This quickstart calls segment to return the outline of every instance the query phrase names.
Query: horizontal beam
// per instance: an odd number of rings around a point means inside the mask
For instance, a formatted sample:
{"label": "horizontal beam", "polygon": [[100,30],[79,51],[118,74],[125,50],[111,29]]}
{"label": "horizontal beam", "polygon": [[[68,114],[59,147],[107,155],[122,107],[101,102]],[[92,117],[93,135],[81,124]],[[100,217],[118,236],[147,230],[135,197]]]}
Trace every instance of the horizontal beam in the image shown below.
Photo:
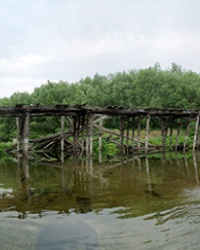
{"label": "horizontal beam", "polygon": [[85,114],[87,113],[114,116],[134,116],[132,117],[141,116],[145,116],[150,115],[156,117],[171,117],[175,119],[179,118],[196,117],[200,115],[200,110],[193,110],[175,109],[171,108],[167,109],[141,108],[136,108],[117,106],[108,106],[104,107],[86,106],[79,105],[71,106],[63,104],[59,105],[47,106],[16,105],[15,107],[0,107],[0,117],[20,117],[27,113],[31,116],[71,116]]}

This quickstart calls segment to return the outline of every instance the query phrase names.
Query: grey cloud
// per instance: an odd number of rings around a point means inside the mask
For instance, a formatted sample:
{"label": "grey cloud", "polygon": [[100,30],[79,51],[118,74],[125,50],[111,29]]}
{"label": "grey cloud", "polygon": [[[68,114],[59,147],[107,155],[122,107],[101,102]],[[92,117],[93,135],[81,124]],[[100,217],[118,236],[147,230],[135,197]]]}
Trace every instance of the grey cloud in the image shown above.
{"label": "grey cloud", "polygon": [[0,14],[0,27],[1,31],[0,40],[1,45],[0,54],[0,84],[6,84],[6,79],[15,79],[19,86],[19,91],[24,89],[26,79],[31,79],[32,88],[45,79],[61,79],[71,81],[76,81],[83,77],[97,73],[104,74],[135,68],[142,68],[150,66],[159,61],[162,67],[170,67],[171,63],[175,62],[188,69],[198,70],[200,66],[198,55],[200,48],[199,23],[200,19],[198,11],[200,6],[199,0],[165,0],[161,1],[155,0],[84,0],[57,0],[34,0],[30,1],[24,0],[0,0],[1,5]]}

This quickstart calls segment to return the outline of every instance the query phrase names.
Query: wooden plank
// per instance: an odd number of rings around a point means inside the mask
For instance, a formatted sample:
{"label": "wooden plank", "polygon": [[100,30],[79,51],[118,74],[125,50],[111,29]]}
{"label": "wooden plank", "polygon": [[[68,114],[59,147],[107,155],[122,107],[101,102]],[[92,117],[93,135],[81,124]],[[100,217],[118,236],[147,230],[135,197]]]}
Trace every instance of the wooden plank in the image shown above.
{"label": "wooden plank", "polygon": [[[149,151],[149,134],[150,120],[157,117],[162,119],[162,148],[164,149],[166,145],[166,140],[168,129],[170,127],[170,149],[172,146],[172,121],[178,120],[179,124],[177,131],[176,144],[175,148],[177,152],[181,123],[182,125],[186,119],[192,119],[196,118],[195,134],[193,144],[193,150],[196,150],[199,125],[199,110],[168,109],[155,109],[151,108],[145,109],[124,107],[112,105],[104,107],[99,107],[80,105],[71,106],[67,104],[60,104],[52,106],[43,106],[37,105],[33,106],[29,105],[21,105],[21,104],[14,107],[0,107],[0,116],[13,117],[17,117],[16,121],[16,126],[20,126],[17,123],[21,122],[20,139],[22,143],[23,150],[28,152],[29,138],[28,140],[29,126],[28,124],[31,116],[61,116],[61,133],[58,137],[58,140],[61,140],[61,151],[64,151],[64,139],[69,135],[74,136],[74,153],[78,154],[79,148],[82,152],[85,146],[84,137],[84,129],[86,129],[86,145],[89,155],[92,155],[93,141],[93,127],[97,125],[96,123],[100,121],[102,116],[106,117],[111,116],[118,116],[120,120],[120,142],[123,151],[124,149],[124,139],[128,153],[129,143],[132,139],[132,152],[134,152],[134,147],[141,148],[141,145],[145,145],[146,151]],[[144,116],[146,119],[146,133],[144,142],[141,142],[141,122]],[[62,117],[68,120],[71,131],[66,133],[62,127]],[[102,131],[105,131],[101,124],[100,126],[101,130],[99,138],[99,148],[102,148]],[[183,148],[185,151],[189,132],[189,124],[186,130],[185,140]],[[132,117],[132,136],[130,136],[130,117]],[[89,120],[93,116],[93,122],[89,121],[84,125],[86,116]],[[44,142],[44,147],[51,145],[51,141],[47,142]],[[79,142],[79,131],[83,138]],[[136,127],[138,131],[135,139],[135,134],[134,134]],[[74,117],[73,122],[70,121],[71,117]],[[133,145],[135,141],[137,142],[137,146]],[[17,147],[17,151],[19,151],[19,144]],[[39,139],[42,146],[42,139]],[[52,140],[55,139],[53,135]]]}
{"label": "wooden plank", "polygon": [[79,113],[87,113],[103,115],[121,116],[125,115],[134,116],[146,116],[150,113],[153,118],[153,116],[158,117],[164,117],[164,116],[168,117],[170,116],[175,118],[194,117],[198,116],[199,110],[170,109],[159,109],[147,108],[145,109],[120,107],[116,106],[104,107],[85,106],[81,105],[76,105],[72,106],[63,104],[62,105],[48,106],[40,106],[22,105],[18,105],[15,107],[0,107],[0,116],[5,117],[21,117],[27,112],[32,116],[73,116]]}

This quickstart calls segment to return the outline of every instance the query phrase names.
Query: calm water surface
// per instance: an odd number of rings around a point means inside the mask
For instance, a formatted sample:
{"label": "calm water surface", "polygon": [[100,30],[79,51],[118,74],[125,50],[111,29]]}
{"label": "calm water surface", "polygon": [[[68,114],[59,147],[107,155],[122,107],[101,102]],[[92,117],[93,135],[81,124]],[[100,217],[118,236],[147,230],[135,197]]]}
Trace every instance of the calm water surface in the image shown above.
{"label": "calm water surface", "polygon": [[199,179],[200,155],[171,154],[164,157],[160,155],[149,156],[122,162],[115,161],[100,164],[96,162],[83,162],[74,163],[69,161],[62,165],[49,163],[22,162],[18,163],[10,162],[0,164],[0,249],[4,250],[17,249],[46,249],[50,250],[77,249],[159,249],[200,249],[200,194]]}

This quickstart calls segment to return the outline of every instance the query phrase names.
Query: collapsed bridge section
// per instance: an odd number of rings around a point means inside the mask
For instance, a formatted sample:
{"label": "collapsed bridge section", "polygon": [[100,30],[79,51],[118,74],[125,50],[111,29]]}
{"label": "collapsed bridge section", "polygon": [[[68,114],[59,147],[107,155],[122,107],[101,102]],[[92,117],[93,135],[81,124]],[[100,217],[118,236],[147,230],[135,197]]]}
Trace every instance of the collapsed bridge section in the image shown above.
{"label": "collapsed bridge section", "polygon": [[[24,155],[28,154],[29,150],[38,144],[43,145],[43,149],[51,147],[55,141],[59,141],[61,146],[61,153],[70,149],[75,156],[81,153],[86,152],[87,157],[93,155],[93,144],[94,136],[98,136],[99,144],[99,149],[101,151],[103,135],[104,133],[111,135],[106,137],[106,141],[115,143],[120,147],[122,155],[125,152],[137,152],[141,150],[146,152],[158,148],[164,150],[166,149],[166,140],[168,137],[168,147],[172,150],[179,150],[180,148],[184,151],[188,148],[189,129],[193,133],[192,149],[195,150],[199,145],[198,135],[200,110],[166,109],[144,108],[134,108],[121,106],[109,105],[105,107],[100,107],[81,105],[77,105],[71,106],[67,104],[59,104],[52,106],[30,105],[23,105],[19,104],[14,107],[0,107],[0,117],[16,117],[16,125],[18,133],[18,151],[21,150]],[[29,126],[31,117],[36,117],[39,116],[50,116],[61,117],[61,124],[60,133],[50,136],[33,140],[29,140]],[[159,120],[161,131],[161,144],[159,147],[149,143],[150,124],[155,120]],[[114,132],[103,127],[103,119],[117,117],[117,123],[118,131]],[[184,141],[180,146],[179,139],[181,127],[185,129],[185,137]],[[175,134],[176,140],[175,145],[172,145],[172,138]],[[141,136],[141,125],[145,131],[145,135]],[[65,121],[68,121],[68,129],[65,131]]]}

